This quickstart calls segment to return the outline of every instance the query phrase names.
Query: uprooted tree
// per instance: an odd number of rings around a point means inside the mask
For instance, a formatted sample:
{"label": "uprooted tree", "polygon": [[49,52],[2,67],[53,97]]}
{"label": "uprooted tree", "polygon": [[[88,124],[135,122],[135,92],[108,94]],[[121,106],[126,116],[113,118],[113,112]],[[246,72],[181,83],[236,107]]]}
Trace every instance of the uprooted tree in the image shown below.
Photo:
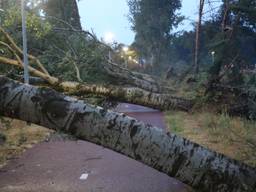
{"label": "uprooted tree", "polygon": [[[52,76],[38,58],[30,54],[28,54],[31,66],[28,68],[32,74],[40,78],[40,82],[46,83],[53,88],[64,92],[69,95],[74,95],[83,97],[85,95],[90,94],[103,96],[117,101],[126,102],[142,105],[162,110],[178,109],[188,111],[193,107],[196,101],[189,99],[175,96],[175,90],[167,86],[169,83],[163,82],[156,77],[141,73],[137,73],[124,68],[119,65],[106,60],[102,67],[107,75],[111,76],[118,83],[115,85],[111,83],[105,84],[92,84],[81,81],[81,76],[78,64],[69,57],[70,61],[76,72],[77,82],[71,81],[63,81],[63,79],[56,76]],[[240,115],[255,119],[255,91],[246,91],[246,93],[242,90],[236,92],[233,88],[221,95],[228,98],[221,99],[225,101],[229,99],[232,101],[217,110],[221,111],[223,110],[233,115]],[[0,46],[5,48],[6,52],[9,51],[8,58],[6,55],[0,56],[0,64],[14,66],[18,68],[23,68],[22,55],[22,49],[16,44],[14,39],[0,26],[0,32],[3,37],[0,42]],[[100,44],[110,50],[112,49],[103,43],[98,41],[97,38],[88,32],[84,31],[77,31],[88,35]],[[210,86],[205,90],[206,99],[209,94],[208,90],[215,90],[215,84],[210,84]],[[230,99],[230,95],[232,95],[233,99]],[[210,103],[216,99],[211,99]]]}
{"label": "uprooted tree", "polygon": [[77,138],[95,143],[101,145],[137,160],[185,183],[200,191],[215,192],[253,192],[256,188],[256,169],[205,148],[188,140],[175,135],[166,133],[162,130],[152,126],[148,125],[122,114],[120,114],[98,107],[94,107],[82,101],[71,98],[48,88],[42,87],[35,87],[19,83],[2,76],[0,76],[0,115],[15,118],[47,127],[54,130],[61,131],[71,134]]}
{"label": "uprooted tree", "polygon": [[[104,85],[91,84],[80,82],[62,81],[58,78],[50,75],[48,71],[38,59],[32,55],[28,55],[30,60],[33,65],[29,67],[29,71],[34,75],[43,79],[56,89],[63,91],[68,94],[80,96],[89,93],[97,95],[102,95],[119,101],[123,101],[131,103],[138,104],[155,108],[162,110],[175,109],[175,108],[185,110],[191,109],[193,102],[188,99],[172,96],[168,92],[168,88],[161,86],[152,78],[144,74],[136,74],[120,67],[112,63],[106,64],[105,67],[113,77],[115,73],[118,78],[122,77],[133,86]],[[22,54],[22,51],[17,45],[10,35],[0,26],[0,32],[5,36],[5,41],[0,41],[0,45],[6,47],[11,54],[13,55],[14,59],[8,58],[0,55],[0,63],[15,66],[19,68],[23,68],[23,63],[21,58]]]}

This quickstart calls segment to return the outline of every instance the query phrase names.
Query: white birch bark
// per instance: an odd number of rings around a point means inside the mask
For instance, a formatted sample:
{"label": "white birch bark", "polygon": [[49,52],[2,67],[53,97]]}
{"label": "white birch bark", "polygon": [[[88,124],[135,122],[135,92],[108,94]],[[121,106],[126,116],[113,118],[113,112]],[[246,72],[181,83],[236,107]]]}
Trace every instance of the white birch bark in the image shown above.
{"label": "white birch bark", "polygon": [[64,95],[48,88],[25,85],[0,76],[0,115],[11,117],[30,122],[56,130],[65,132],[71,134],[80,139],[92,142],[106,147],[123,154],[154,168],[191,186],[195,189],[205,192],[255,192],[256,186],[256,170],[253,168],[225,156],[209,150],[184,138],[172,134],[168,134],[160,129],[148,125],[122,114],[115,113],[101,108],[89,105],[83,102]]}

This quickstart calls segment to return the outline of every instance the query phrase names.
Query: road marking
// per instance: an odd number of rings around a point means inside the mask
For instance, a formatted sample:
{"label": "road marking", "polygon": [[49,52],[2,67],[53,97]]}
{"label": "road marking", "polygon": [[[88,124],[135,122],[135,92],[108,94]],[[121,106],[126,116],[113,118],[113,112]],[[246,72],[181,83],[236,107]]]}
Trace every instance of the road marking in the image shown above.
{"label": "road marking", "polygon": [[82,180],[86,180],[88,178],[89,174],[87,173],[83,173],[80,177],[79,179]]}

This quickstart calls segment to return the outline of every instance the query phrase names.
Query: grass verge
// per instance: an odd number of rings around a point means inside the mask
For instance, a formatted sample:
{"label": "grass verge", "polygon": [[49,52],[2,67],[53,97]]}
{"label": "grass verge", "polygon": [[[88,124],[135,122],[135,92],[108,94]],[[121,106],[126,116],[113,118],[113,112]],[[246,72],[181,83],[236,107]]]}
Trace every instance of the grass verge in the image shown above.
{"label": "grass verge", "polygon": [[45,128],[32,124],[30,125],[24,122],[17,120],[13,120],[5,118],[1,118],[0,121],[0,168],[4,166],[7,162],[9,160],[15,158],[25,151],[27,149],[32,147],[33,145],[38,143],[44,140],[48,137],[50,136],[51,131]]}
{"label": "grass verge", "polygon": [[196,113],[189,113],[173,111],[165,112],[165,116],[169,131],[176,134],[186,138],[201,145],[240,161],[241,161],[254,167],[256,167],[256,121],[251,121],[236,117],[231,117],[225,114],[214,114],[206,112]]}

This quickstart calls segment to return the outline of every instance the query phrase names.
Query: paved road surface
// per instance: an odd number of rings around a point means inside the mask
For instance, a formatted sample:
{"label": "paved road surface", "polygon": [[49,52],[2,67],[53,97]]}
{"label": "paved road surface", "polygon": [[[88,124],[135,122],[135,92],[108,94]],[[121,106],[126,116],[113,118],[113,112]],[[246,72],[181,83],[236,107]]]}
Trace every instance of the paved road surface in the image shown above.
{"label": "paved road surface", "polygon": [[[176,180],[169,177],[157,171],[131,159],[97,145],[82,141],[63,141],[61,140],[42,143],[25,152],[19,159],[12,160],[8,165],[0,170],[0,192],[50,192],[188,192],[189,190],[186,186]],[[117,107],[118,112],[123,112],[129,115],[146,122],[161,127],[165,127],[162,114],[157,111],[128,104],[122,104]],[[80,178],[83,174],[84,180]]]}

